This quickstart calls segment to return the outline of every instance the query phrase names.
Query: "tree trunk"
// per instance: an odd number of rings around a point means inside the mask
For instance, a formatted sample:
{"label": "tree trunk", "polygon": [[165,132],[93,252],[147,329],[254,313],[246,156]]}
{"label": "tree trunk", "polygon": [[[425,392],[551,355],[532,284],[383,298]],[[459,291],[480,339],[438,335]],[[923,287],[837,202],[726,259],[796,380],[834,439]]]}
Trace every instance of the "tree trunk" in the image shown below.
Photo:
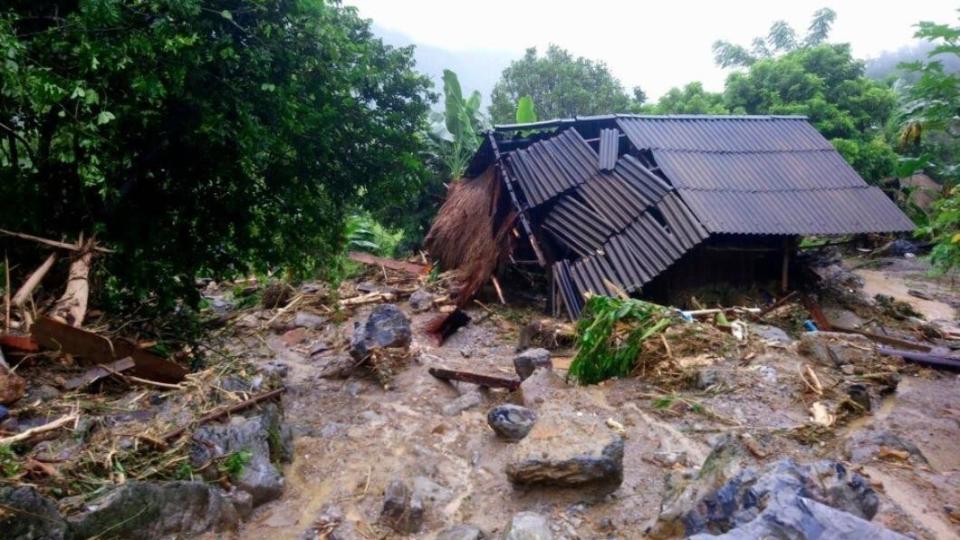
{"label": "tree trunk", "polygon": [[51,318],[60,322],[80,328],[86,313],[89,294],[89,276],[94,249],[94,239],[90,239],[84,244],[82,249],[70,265],[68,282],[64,293],[56,303],[51,312]]}

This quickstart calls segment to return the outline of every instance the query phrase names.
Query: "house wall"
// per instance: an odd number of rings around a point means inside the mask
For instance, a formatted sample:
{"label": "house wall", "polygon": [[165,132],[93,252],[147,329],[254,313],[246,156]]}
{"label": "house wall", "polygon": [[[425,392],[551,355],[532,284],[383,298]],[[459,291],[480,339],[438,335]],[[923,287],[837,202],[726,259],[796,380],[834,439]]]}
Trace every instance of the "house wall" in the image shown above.
{"label": "house wall", "polygon": [[708,239],[643,288],[641,297],[658,303],[685,308],[695,308],[691,303],[691,296],[696,296],[701,303],[710,304],[718,303],[735,304],[738,300],[768,294],[774,297],[780,295],[784,247],[789,248],[791,261],[799,237],[786,236],[714,235]]}

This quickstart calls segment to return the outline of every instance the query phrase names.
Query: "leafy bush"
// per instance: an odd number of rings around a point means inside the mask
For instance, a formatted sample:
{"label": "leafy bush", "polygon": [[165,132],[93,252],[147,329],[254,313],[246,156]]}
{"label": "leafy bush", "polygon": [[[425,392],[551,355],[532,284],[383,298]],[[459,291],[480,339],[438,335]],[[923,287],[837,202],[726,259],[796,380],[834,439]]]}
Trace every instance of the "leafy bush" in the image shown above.
{"label": "leafy bush", "polygon": [[361,205],[368,211],[402,210],[415,200],[428,176],[421,155],[426,146],[423,133],[431,95],[428,79],[413,70],[412,49],[385,46],[353,9],[329,0],[90,0],[82,2],[15,0],[0,7],[0,46],[4,63],[0,73],[0,227],[53,237],[95,233],[118,252],[103,259],[116,293],[141,298],[157,292],[169,305],[174,296],[193,293],[194,276],[204,274],[217,278],[286,265],[300,275],[324,268],[341,250],[346,212]]}
{"label": "leafy bush", "polygon": [[577,326],[578,340],[578,352],[571,364],[568,374],[582,384],[594,384],[613,377],[624,377],[631,374],[643,341],[668,327],[671,322],[666,309],[658,305],[635,299],[621,299],[602,296],[593,296],[588,299]]}

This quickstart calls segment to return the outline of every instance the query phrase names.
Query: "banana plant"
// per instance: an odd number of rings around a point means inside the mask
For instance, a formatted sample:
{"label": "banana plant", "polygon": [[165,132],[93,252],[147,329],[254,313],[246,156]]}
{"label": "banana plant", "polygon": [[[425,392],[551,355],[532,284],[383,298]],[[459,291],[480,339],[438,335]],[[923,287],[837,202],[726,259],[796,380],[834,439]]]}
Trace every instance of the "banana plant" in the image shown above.
{"label": "banana plant", "polygon": [[444,70],[443,80],[444,84],[444,113],[433,114],[433,126],[431,137],[438,146],[440,156],[453,178],[462,176],[470,159],[480,145],[482,132],[490,126],[484,116],[480,111],[481,95],[478,91],[473,91],[468,99],[464,99],[462,91],[457,75],[449,70]]}

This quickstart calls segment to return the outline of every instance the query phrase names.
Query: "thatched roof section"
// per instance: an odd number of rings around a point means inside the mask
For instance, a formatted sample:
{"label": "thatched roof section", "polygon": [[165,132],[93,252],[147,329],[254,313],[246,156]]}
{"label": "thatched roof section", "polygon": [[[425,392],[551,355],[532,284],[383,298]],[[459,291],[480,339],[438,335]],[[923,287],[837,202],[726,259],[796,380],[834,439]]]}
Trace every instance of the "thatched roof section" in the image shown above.
{"label": "thatched roof section", "polygon": [[486,171],[474,178],[457,180],[451,184],[445,202],[441,207],[425,240],[425,245],[431,256],[438,261],[443,269],[457,269],[463,285],[458,301],[462,305],[466,303],[492,275],[501,261],[509,252],[510,230],[516,215],[510,206],[501,200],[501,186],[496,169],[492,164]]}

